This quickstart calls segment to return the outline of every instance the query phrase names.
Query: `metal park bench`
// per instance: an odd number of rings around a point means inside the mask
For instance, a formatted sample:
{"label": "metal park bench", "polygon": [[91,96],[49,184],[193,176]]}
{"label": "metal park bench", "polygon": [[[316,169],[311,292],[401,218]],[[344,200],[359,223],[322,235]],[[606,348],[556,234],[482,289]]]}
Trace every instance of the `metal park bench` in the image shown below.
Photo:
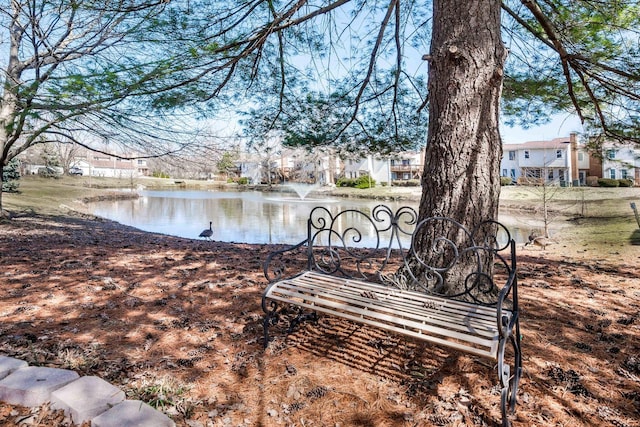
{"label": "metal park bench", "polygon": [[[264,274],[270,282],[262,296],[262,307],[265,313],[264,326],[264,345],[269,345],[269,327],[288,318],[290,331],[303,320],[317,319],[318,313],[335,316],[355,322],[496,361],[501,397],[502,425],[509,426],[507,414],[515,410],[517,387],[522,373],[516,269],[515,244],[506,227],[496,221],[484,221],[471,231],[449,218],[427,218],[418,223],[416,211],[406,206],[394,211],[380,204],[369,213],[350,209],[334,213],[324,207],[314,208],[308,220],[307,239],[294,246],[271,253],[264,263]],[[293,259],[296,253],[306,258],[306,269],[295,271]],[[505,359],[505,353],[512,359],[512,366]]]}

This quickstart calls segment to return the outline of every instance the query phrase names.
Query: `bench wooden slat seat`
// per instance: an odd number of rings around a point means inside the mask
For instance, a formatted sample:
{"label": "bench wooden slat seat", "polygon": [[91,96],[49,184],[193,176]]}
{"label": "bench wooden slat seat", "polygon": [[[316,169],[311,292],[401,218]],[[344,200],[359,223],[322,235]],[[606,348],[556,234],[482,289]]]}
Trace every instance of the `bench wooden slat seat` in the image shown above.
{"label": "bench wooden slat seat", "polygon": [[[315,272],[306,272],[299,276],[277,282],[265,295],[267,299],[288,303],[293,303],[298,306],[365,324],[389,331],[410,336],[480,356],[496,359],[499,339],[499,333],[496,321],[496,309],[427,295],[414,291],[394,289],[381,285],[350,279],[338,278]],[[504,311],[503,315],[510,316],[510,312]]]}
{"label": "bench wooden slat seat", "polygon": [[[307,238],[298,244],[270,254],[264,264],[264,271],[269,283],[262,296],[262,307],[265,313],[264,326],[264,346],[269,344],[269,326],[288,318],[290,331],[302,321],[317,318],[318,313],[332,316],[496,361],[498,379],[501,389],[502,426],[509,426],[508,413],[514,413],[519,381],[522,373],[515,243],[506,226],[491,220],[482,222],[470,230],[450,218],[427,218],[418,222],[415,210],[404,206],[394,211],[380,204],[369,213],[351,209],[335,212],[323,207],[313,208],[307,223]],[[302,252],[306,260],[306,269],[292,270],[292,258]],[[496,284],[497,272],[504,281],[503,287]],[[512,365],[504,360],[509,346]]]}

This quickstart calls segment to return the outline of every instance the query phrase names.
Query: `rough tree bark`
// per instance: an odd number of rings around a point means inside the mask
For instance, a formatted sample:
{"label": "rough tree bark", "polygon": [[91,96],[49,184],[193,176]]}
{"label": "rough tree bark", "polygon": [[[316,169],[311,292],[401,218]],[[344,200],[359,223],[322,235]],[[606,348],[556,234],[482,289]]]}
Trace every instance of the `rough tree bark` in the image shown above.
{"label": "rough tree bark", "polygon": [[[470,229],[483,220],[497,219],[500,184],[499,168],[502,150],[499,128],[499,109],[503,78],[503,67],[508,52],[501,41],[500,0],[433,0],[433,28],[430,54],[426,58],[429,62],[429,123],[422,185],[423,191],[419,212],[420,219],[435,216],[450,217]],[[466,272],[451,271],[447,283],[460,283],[453,276],[466,278]],[[429,236],[423,235],[424,243],[417,246],[427,252]],[[455,293],[455,289],[448,288],[445,293]]]}
{"label": "rough tree bark", "polygon": [[8,212],[7,212],[2,208],[3,204],[3,193],[2,189],[3,185],[3,178],[4,166],[2,162],[0,160],[0,219],[7,218],[8,216]]}

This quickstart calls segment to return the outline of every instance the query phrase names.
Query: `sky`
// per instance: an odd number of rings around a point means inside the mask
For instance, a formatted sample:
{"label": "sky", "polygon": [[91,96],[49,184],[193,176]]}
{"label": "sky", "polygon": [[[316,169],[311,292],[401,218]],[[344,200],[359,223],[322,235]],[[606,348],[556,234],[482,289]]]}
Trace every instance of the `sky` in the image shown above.
{"label": "sky", "polygon": [[[579,119],[575,116],[563,114],[553,116],[551,121],[547,125],[533,127],[526,129],[518,126],[512,127],[501,125],[500,130],[502,139],[505,144],[517,144],[532,141],[539,141],[550,140],[560,137],[568,137],[571,132],[583,133],[583,129]],[[235,136],[241,131],[236,119],[229,119],[227,120],[214,120],[210,122],[212,127],[212,132],[222,135],[224,135],[220,138],[235,141]]]}
{"label": "sky", "polygon": [[582,126],[579,120],[576,116],[556,115],[547,125],[525,129],[517,126],[515,127],[501,126],[500,131],[504,144],[514,144],[532,141],[550,140],[554,138],[563,137],[568,137],[570,133],[574,131],[580,133],[583,131]]}

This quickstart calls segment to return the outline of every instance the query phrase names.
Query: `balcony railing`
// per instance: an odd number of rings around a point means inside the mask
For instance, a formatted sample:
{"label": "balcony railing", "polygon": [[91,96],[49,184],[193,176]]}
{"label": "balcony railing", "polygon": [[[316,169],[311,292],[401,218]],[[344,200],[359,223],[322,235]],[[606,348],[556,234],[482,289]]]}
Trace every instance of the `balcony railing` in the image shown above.
{"label": "balcony railing", "polygon": [[423,167],[422,165],[391,165],[390,168],[392,172],[418,172],[422,171]]}

